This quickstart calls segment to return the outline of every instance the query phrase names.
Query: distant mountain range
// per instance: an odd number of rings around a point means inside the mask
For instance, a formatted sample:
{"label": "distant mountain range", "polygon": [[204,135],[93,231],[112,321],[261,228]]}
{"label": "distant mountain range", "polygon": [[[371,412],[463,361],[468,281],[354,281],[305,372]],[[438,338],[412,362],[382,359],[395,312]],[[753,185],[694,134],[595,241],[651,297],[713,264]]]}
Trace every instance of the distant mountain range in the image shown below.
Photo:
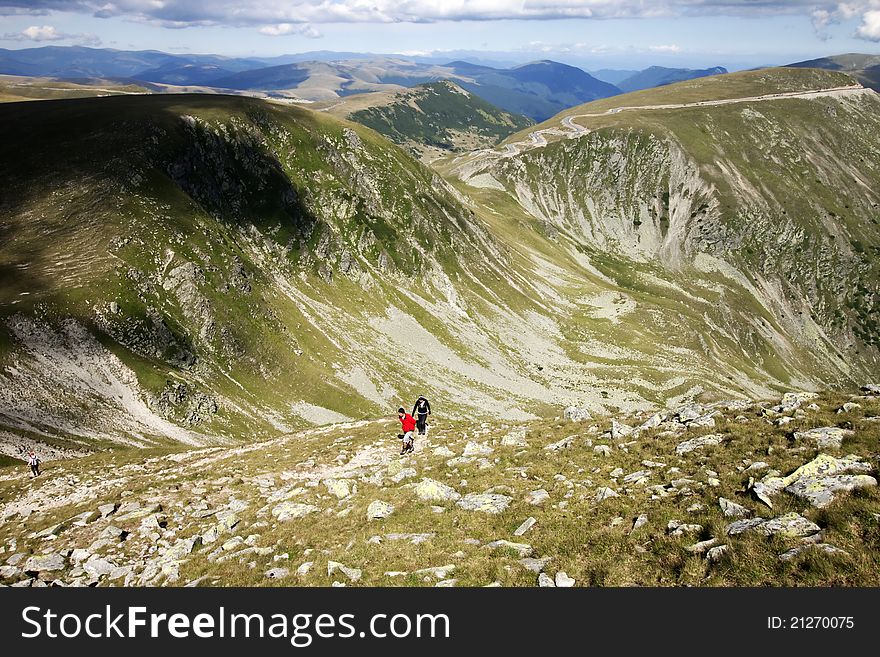
{"label": "distant mountain range", "polygon": [[698,70],[653,67],[644,71],[621,71],[605,70],[594,76],[576,67],[548,60],[507,67],[499,62],[457,60],[446,63],[435,57],[408,57],[347,52],[318,51],[267,58],[237,58],[214,55],[179,55],[161,52],[50,46],[17,50],[0,50],[0,74],[59,78],[69,80],[95,79],[114,80],[125,83],[142,82],[208,91],[231,90],[309,101],[326,101],[363,92],[396,92],[402,88],[451,79],[461,87],[504,111],[542,121],[569,107],[633,90],[726,71],[722,68]]}

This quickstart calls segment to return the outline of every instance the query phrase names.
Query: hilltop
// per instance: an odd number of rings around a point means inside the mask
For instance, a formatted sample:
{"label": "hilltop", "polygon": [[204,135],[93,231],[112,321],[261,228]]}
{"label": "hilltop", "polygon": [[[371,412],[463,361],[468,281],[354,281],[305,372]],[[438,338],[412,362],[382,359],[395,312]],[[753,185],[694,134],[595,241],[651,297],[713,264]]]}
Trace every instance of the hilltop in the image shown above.
{"label": "hilltop", "polygon": [[880,92],[880,55],[870,55],[853,53],[821,58],[791,64],[787,66],[798,68],[817,68],[843,72],[849,74],[864,85]]}
{"label": "hilltop", "polygon": [[326,111],[335,116],[350,119],[373,129],[427,161],[452,151],[459,152],[491,147],[513,133],[533,123],[525,117],[508,113],[486,102],[452,82],[442,81],[393,92],[360,94],[322,105],[316,105],[313,109]]}

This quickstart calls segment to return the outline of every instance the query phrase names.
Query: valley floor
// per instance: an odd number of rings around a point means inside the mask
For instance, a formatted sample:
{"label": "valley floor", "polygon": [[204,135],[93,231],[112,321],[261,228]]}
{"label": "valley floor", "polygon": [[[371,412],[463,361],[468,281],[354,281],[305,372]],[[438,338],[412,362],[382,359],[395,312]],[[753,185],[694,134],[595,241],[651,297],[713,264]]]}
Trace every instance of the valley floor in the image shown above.
{"label": "valley floor", "polygon": [[854,585],[880,585],[880,497],[876,485],[880,431],[880,396],[788,394],[781,402],[731,402],[613,418],[538,421],[523,425],[436,421],[411,455],[399,457],[395,422],[382,420],[334,425],[240,447],[157,452],[121,450],[50,464],[33,480],[19,466],[0,469],[0,581],[11,586],[80,585],[240,585],[479,586]]}

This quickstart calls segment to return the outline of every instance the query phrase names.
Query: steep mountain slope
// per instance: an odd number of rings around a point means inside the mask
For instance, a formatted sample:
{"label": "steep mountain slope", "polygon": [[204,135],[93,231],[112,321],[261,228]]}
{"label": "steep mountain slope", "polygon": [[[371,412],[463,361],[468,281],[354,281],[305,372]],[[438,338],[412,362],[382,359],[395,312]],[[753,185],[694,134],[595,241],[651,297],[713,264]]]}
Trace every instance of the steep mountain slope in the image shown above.
{"label": "steep mountain slope", "polygon": [[798,68],[818,68],[848,73],[862,84],[880,92],[880,55],[872,55],[851,53],[842,55],[827,57],[790,64],[787,66]]}
{"label": "steep mountain slope", "polygon": [[783,382],[808,387],[858,379],[876,372],[880,361],[877,305],[879,275],[874,254],[878,240],[877,208],[880,201],[880,161],[877,154],[880,98],[845,75],[814,70],[778,69],[691,81],[585,105],[508,139],[503,149],[458,158],[446,164],[490,208],[509,201],[557,244],[557,263],[567,256],[584,262],[584,269],[607,278],[624,308],[641,310],[637,329],[646,333],[632,345],[623,330],[617,339],[642,352],[642,363],[651,361],[645,350],[659,347],[667,360],[708,358],[707,382],[721,376]]}
{"label": "steep mountain slope", "polygon": [[97,445],[251,440],[301,426],[381,414],[424,391],[446,415],[526,419],[572,403],[600,414],[735,397],[767,398],[779,390],[859,385],[878,373],[877,283],[878,97],[842,74],[812,69],[782,69],[695,80],[585,105],[508,139],[501,148],[449,156],[436,164],[454,187],[373,131],[329,116],[256,99],[215,96],[149,96],[15,104],[0,107],[3,194],[0,259],[5,284],[0,292],[0,421],[8,454],[29,439],[77,454]]}
{"label": "steep mountain slope", "polygon": [[525,117],[508,113],[486,102],[450,81],[442,81],[418,86],[397,92],[364,94],[348,97],[339,101],[313,106],[312,109],[322,109],[338,117],[350,119],[373,129],[406,148],[427,161],[450,151],[460,151],[491,147],[509,135],[533,123]]}
{"label": "steep mountain slope", "polygon": [[508,264],[506,255],[454,193],[435,175],[375,133],[322,115],[245,98],[156,95],[7,105],[0,108],[3,135],[0,158],[5,183],[0,264],[3,270],[0,384],[0,422],[15,433],[73,449],[109,441],[142,445],[166,439],[208,443],[287,430],[298,425],[379,414],[422,391],[441,391],[447,412],[486,410],[500,416],[529,417],[521,406],[564,403],[571,395],[529,375],[533,360],[560,351],[555,344],[509,333],[512,326],[544,327],[540,287]]}
{"label": "steep mountain slope", "polygon": [[725,74],[729,72],[723,67],[714,67],[706,69],[695,69],[669,68],[657,66],[652,66],[616,83],[616,86],[624,92],[629,92],[661,86],[692,79]]}

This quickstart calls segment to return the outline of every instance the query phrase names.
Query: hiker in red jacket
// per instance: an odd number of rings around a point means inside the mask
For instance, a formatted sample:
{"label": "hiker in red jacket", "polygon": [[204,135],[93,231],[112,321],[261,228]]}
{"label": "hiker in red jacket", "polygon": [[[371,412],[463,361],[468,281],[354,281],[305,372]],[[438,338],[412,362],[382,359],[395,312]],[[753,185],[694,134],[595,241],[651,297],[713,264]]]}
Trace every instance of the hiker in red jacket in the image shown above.
{"label": "hiker in red jacket", "polygon": [[413,451],[413,433],[416,427],[416,421],[413,416],[407,413],[403,407],[399,407],[398,412],[398,416],[402,426],[403,433],[397,436],[403,440],[401,455]]}

